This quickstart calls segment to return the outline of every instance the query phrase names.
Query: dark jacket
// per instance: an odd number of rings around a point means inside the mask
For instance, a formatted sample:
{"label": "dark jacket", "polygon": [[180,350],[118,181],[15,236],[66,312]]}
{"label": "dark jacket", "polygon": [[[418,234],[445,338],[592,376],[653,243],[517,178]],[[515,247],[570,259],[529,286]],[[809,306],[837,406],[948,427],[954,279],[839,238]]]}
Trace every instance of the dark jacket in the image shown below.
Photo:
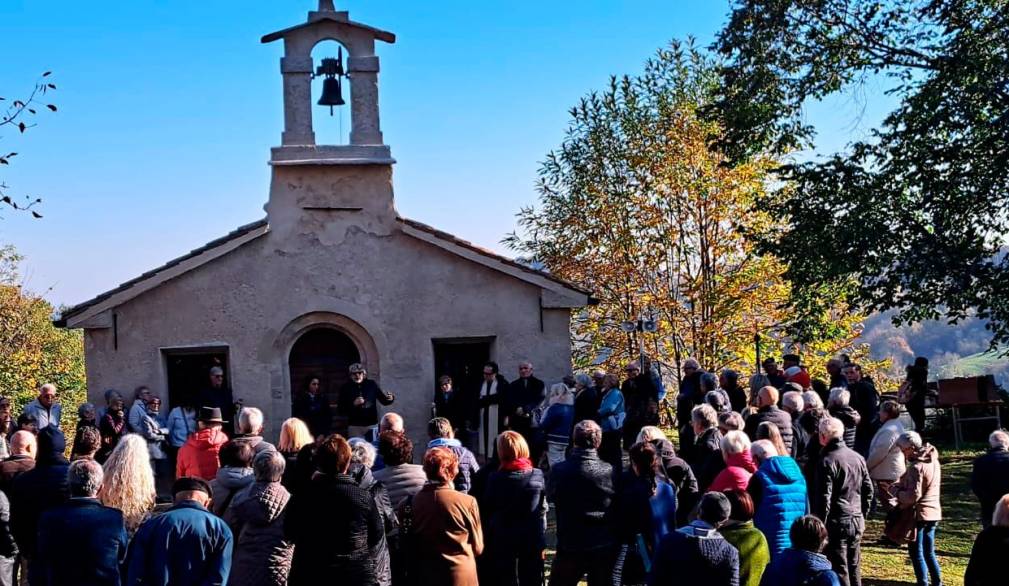
{"label": "dark jacket", "polygon": [[574,410],[574,424],[586,420],[598,421],[598,413],[601,397],[595,387],[587,387],[575,395]]}
{"label": "dark jacket", "polygon": [[472,485],[472,478],[480,468],[475,456],[470,450],[464,447],[458,439],[450,438],[438,438],[428,442],[427,449],[438,447],[447,447],[456,455],[459,460],[459,472],[454,480],[454,487],[460,492],[468,494]]}
{"label": "dark jacket", "polygon": [[29,455],[14,455],[0,463],[0,490],[6,493],[10,493],[12,481],[21,474],[35,467],[36,463],[34,458]]}
{"label": "dark jacket", "polygon": [[737,381],[736,384],[724,389],[729,397],[731,410],[740,413],[746,408],[748,403],[747,394],[744,388]]}
{"label": "dark jacket", "polygon": [[840,586],[840,582],[829,561],[823,554],[789,548],[785,550],[767,566],[760,582],[761,586]]}
{"label": "dark jacket", "polygon": [[39,569],[40,583],[52,586],[119,586],[121,582],[120,568],[126,557],[128,540],[122,512],[116,509],[104,506],[95,498],[73,498],[64,504],[47,511],[40,517],[37,555],[33,561]]}
{"label": "dark jacket", "polygon": [[720,446],[722,436],[718,429],[714,427],[704,431],[694,442],[689,463],[698,482],[699,487],[702,493],[724,467]]}
{"label": "dark jacket", "polygon": [[480,511],[487,551],[489,555],[511,556],[527,552],[540,552],[545,546],[546,514],[545,481],[542,471],[535,468],[529,471],[492,471],[489,476],[486,489],[480,502]]}
{"label": "dark jacket", "polygon": [[[348,426],[375,426],[378,422],[378,403],[385,405],[391,405],[395,397],[382,390],[374,380],[365,378],[360,384],[350,380],[342,386],[339,393],[338,406],[338,413],[348,418]],[[359,406],[353,405],[357,397],[363,398],[364,402]]]}
{"label": "dark jacket", "polygon": [[383,537],[371,550],[371,557],[375,565],[376,580],[379,586],[388,586],[392,584],[393,575],[391,563],[391,548],[398,548],[401,539],[397,514],[392,505],[387,492],[382,484],[375,479],[370,469],[360,464],[353,464],[349,473],[353,477],[360,487],[368,490],[376,504],[383,526]]}
{"label": "dark jacket", "polygon": [[227,431],[234,429],[236,409],[235,409],[232,388],[225,386],[218,388],[206,387],[197,396],[198,403],[197,407],[216,407],[221,409],[222,413],[222,418],[226,422],[223,426],[223,430],[229,435],[233,435]]}
{"label": "dark jacket", "polygon": [[432,411],[432,417],[441,417],[449,420],[453,429],[458,431],[467,429],[473,426],[468,422],[471,412],[464,394],[453,390],[447,393],[437,389],[435,392]]}
{"label": "dark jacket", "polygon": [[1009,556],[1009,528],[996,526],[983,529],[975,540],[964,577],[964,586],[1004,586],[1006,579],[1005,561]]}
{"label": "dark jacket", "polygon": [[570,440],[575,418],[575,407],[571,405],[557,404],[549,406],[540,422],[540,427],[547,441],[556,443],[567,444]]}
{"label": "dark jacket", "polygon": [[974,461],[970,482],[972,490],[980,502],[982,526],[987,527],[991,524],[995,504],[1002,496],[1009,493],[1009,451],[999,448],[993,448],[988,453],[981,456]]}
{"label": "dark jacket", "polygon": [[675,530],[677,513],[677,498],[675,487],[664,478],[660,477],[653,479],[639,477],[629,470],[620,475],[619,488],[615,497],[611,511],[616,537],[621,544],[636,544],[639,535],[644,539],[652,551],[665,535]]}
{"label": "dark jacket", "polygon": [[304,489],[293,495],[289,502],[284,524],[284,535],[295,547],[289,582],[292,586],[315,584],[320,576],[340,576],[346,583],[371,585],[375,582],[374,564],[370,556],[371,549],[377,545],[384,534],[381,517],[376,504],[368,490],[360,487],[351,476],[344,474],[317,474]]}
{"label": "dark jacket", "polygon": [[[518,378],[508,384],[508,391],[505,397],[503,409],[504,415],[509,418],[509,427],[521,433],[526,437],[527,441],[531,441],[530,433],[532,426],[532,412],[545,400],[545,383],[533,375],[526,378]],[[520,407],[523,413],[519,416],[516,412]]]}
{"label": "dark jacket", "polygon": [[120,439],[126,432],[126,419],[125,414],[121,411],[115,412],[108,412],[103,415],[99,424],[99,430],[101,437],[101,446],[96,456],[96,460],[104,462],[118,443]]}
{"label": "dark jacket", "polygon": [[761,423],[768,422],[775,424],[781,434],[785,448],[790,452],[793,440],[792,423],[791,416],[785,411],[774,405],[770,405],[761,408],[746,419],[744,430],[747,435],[752,441],[756,441],[758,428]]}
{"label": "dark jacket", "polygon": [[871,380],[864,378],[857,383],[849,384],[848,389],[851,395],[850,405],[860,414],[860,420],[857,426],[855,450],[862,454],[866,454],[876,429],[879,407],[879,394]]}
{"label": "dark jacket", "polygon": [[861,415],[850,405],[844,406],[833,406],[828,409],[831,416],[840,420],[844,426],[844,434],[843,439],[846,446],[852,449],[856,448],[856,440],[857,428],[861,421]]}
{"label": "dark jacket", "polygon": [[557,525],[557,550],[573,552],[586,552],[610,547],[615,541],[607,516],[614,493],[612,467],[600,459],[596,450],[575,448],[564,462],[557,464],[551,472],[547,486],[548,496],[555,502]]}
{"label": "dark jacket", "polygon": [[35,467],[15,478],[8,496],[11,503],[11,521],[13,533],[21,552],[30,557],[35,557],[39,520],[43,512],[63,504],[69,496],[67,477],[69,462],[64,458],[65,440],[62,432],[49,426],[38,433],[38,456]]}
{"label": "dark jacket", "polygon": [[236,586],[286,586],[293,553],[293,545],[284,539],[283,530],[284,517],[290,494],[279,482],[256,482],[234,496],[224,516],[234,535],[234,551],[229,584]]}
{"label": "dark jacket", "polygon": [[806,461],[806,449],[810,436],[800,422],[800,418],[801,414],[795,413],[790,413],[792,424],[792,432],[793,438],[790,455],[801,465]]}
{"label": "dark jacket", "polygon": [[820,460],[815,470],[815,478],[811,493],[811,512],[822,520],[829,530],[851,531],[856,529],[860,533],[864,525],[864,516],[868,511],[873,498],[873,485],[864,459],[838,439],[834,439],[822,448]]}
{"label": "dark jacket", "polygon": [[195,586],[222,585],[227,583],[232,563],[233,535],[226,523],[195,501],[180,501],[164,513],[151,517],[140,526],[129,547],[127,566],[127,584],[149,586]]}
{"label": "dark jacket", "polygon": [[297,396],[292,406],[292,416],[300,419],[305,422],[313,436],[327,435],[331,432],[333,413],[328,398],[321,392],[314,396],[304,392]]}
{"label": "dark jacket", "polygon": [[669,586],[685,584],[703,584],[707,586],[739,586],[739,552],[715,530],[697,520],[693,524],[671,533],[662,540],[654,556],[655,560],[649,584],[653,586]]}
{"label": "dark jacket", "polygon": [[748,492],[752,495],[755,509],[754,524],[766,537],[770,554],[773,559],[791,545],[789,533],[793,522],[807,513],[808,509],[806,482],[798,465],[790,456],[777,456],[764,461],[750,480]]}

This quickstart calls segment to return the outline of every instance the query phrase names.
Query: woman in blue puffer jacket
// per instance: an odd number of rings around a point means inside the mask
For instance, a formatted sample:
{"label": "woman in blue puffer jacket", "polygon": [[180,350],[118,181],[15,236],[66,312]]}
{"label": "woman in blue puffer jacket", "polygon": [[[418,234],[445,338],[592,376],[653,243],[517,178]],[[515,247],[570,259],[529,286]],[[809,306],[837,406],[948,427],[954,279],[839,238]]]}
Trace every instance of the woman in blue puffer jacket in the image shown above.
{"label": "woman in blue puffer jacket", "polygon": [[800,467],[791,456],[778,454],[773,444],[768,440],[759,440],[751,445],[751,455],[758,466],[749,483],[748,490],[753,499],[755,506],[754,524],[766,537],[772,561],[784,551],[792,545],[789,535],[793,522],[808,512],[808,503],[806,483]]}
{"label": "woman in blue puffer jacket", "polygon": [[574,403],[574,393],[563,383],[558,383],[551,386],[548,402],[548,407],[539,423],[540,429],[544,436],[547,443],[547,453],[548,461],[551,467],[565,460],[565,452],[571,438],[575,412]]}

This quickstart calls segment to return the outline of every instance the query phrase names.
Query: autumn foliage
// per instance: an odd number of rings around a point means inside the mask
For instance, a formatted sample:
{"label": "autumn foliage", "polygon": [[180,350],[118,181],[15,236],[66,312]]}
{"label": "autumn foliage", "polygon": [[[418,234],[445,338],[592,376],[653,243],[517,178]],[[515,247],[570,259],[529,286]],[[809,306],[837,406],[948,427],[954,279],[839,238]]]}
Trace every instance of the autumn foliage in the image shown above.
{"label": "autumn foliage", "polygon": [[[790,286],[783,276],[786,267],[774,256],[758,254],[749,235],[774,233],[776,219],[755,209],[754,202],[766,196],[773,160],[756,157],[730,168],[721,153],[709,146],[720,128],[699,116],[718,81],[706,56],[692,47],[674,43],[647,62],[642,75],[613,78],[605,91],[590,94],[571,110],[572,119],[562,146],[547,155],[539,174],[540,205],[519,212],[520,231],[506,240],[514,250],[544,265],[550,272],[591,289],[599,302],[572,317],[576,369],[602,362],[611,368],[636,357],[641,347],[665,364],[678,365],[683,358],[694,357],[707,369],[733,367],[751,374],[756,357],[755,336],[760,336],[764,356],[795,348],[799,339],[788,331]],[[860,315],[850,315],[828,302],[824,322],[831,326],[801,342],[808,363],[839,351],[862,350],[854,347]],[[655,333],[623,332],[620,323],[652,315],[659,327]]]}

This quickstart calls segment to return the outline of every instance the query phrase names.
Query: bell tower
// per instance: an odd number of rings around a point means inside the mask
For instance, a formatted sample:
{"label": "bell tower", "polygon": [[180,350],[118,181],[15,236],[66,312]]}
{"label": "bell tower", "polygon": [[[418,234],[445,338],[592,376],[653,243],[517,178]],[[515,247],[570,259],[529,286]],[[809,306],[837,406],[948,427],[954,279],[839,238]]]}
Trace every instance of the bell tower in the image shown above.
{"label": "bell tower", "polygon": [[[395,43],[395,34],[352,21],[346,11],[337,11],[332,0],[320,0],[318,10],[309,12],[306,22],[263,36],[263,44],[283,40],[284,52],[280,65],[283,84],[284,127],[280,145],[271,149],[272,182],[267,211],[271,229],[275,231],[295,228],[302,232],[314,231],[322,239],[335,237],[341,226],[372,226],[376,232],[387,232],[396,216],[393,206],[391,150],[384,142],[380,126],[378,92],[379,57],[375,53],[376,41]],[[350,81],[349,105],[351,118],[349,145],[317,145],[313,126],[312,82],[323,84],[322,113],[333,107],[342,107],[342,83],[348,77]],[[338,42],[342,48],[336,55],[328,55],[318,63],[313,63],[312,52],[318,43],[329,40]]]}

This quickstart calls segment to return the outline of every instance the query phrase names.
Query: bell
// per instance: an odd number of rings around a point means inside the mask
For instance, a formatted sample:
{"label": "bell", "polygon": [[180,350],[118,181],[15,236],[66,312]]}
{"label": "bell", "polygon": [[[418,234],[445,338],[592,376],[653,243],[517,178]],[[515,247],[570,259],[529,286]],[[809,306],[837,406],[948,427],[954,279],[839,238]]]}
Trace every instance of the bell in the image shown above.
{"label": "bell", "polygon": [[341,80],[335,77],[331,78],[327,77],[323,81],[322,93],[317,103],[318,105],[329,106],[331,115],[333,114],[333,106],[340,106],[345,104],[342,94]]}

